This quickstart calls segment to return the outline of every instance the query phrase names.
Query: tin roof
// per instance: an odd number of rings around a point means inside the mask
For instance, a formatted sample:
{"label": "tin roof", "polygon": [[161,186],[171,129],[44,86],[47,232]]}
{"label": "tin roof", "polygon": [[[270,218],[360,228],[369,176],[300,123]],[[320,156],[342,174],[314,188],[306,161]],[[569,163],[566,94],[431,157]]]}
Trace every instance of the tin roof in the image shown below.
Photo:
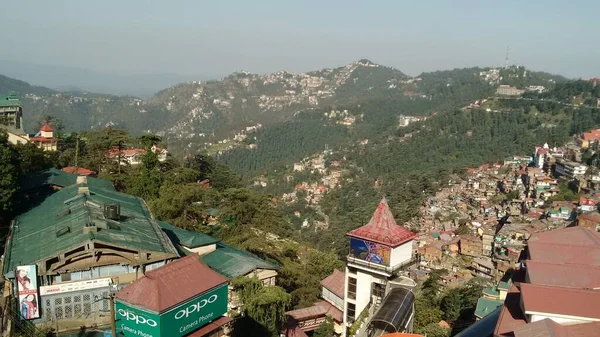
{"label": "tin roof", "polygon": [[540,261],[573,264],[600,266],[600,250],[598,247],[590,246],[573,245],[570,241],[569,244],[556,244],[541,242],[528,242],[528,246],[529,256],[531,260]]}
{"label": "tin roof", "polygon": [[545,319],[527,324],[518,328],[514,332],[514,337],[573,337],[596,336],[600,327],[600,322],[592,322],[570,325],[561,325],[547,318]]}
{"label": "tin roof", "polygon": [[353,230],[346,234],[353,237],[359,238],[394,247],[398,246],[415,238],[416,235],[402,226],[398,226],[394,219],[386,199],[384,196],[381,201],[368,224]]}
{"label": "tin roof", "polygon": [[61,169],[61,171],[66,173],[80,175],[85,176],[96,175],[96,172],[87,168],[70,166],[69,167],[65,167]]}
{"label": "tin roof", "polygon": [[0,96],[0,107],[13,106],[22,106],[22,102],[19,100],[17,96],[12,93],[7,96],[1,95]]}
{"label": "tin roof", "polygon": [[148,272],[143,276],[115,294],[116,298],[124,302],[145,308],[159,313],[167,310],[183,302],[227,283],[227,279],[200,262],[199,256],[193,254],[177,260],[159,268]]}
{"label": "tin roof", "polygon": [[216,250],[208,254],[201,256],[201,260],[211,268],[227,278],[233,278],[246,275],[251,272],[257,269],[278,269],[278,267],[261,259],[254,255],[248,252],[240,250],[232,246],[219,242]]}
{"label": "tin roof", "polygon": [[321,285],[325,288],[329,290],[339,297],[343,299],[344,297],[345,277],[345,273],[340,271],[336,269],[333,273],[321,281]]}
{"label": "tin roof", "polygon": [[[526,283],[521,283],[521,294],[524,312],[527,313],[534,313],[549,314],[597,319],[600,319],[600,292],[592,290],[574,289],[538,285]],[[551,295],[551,300],[548,299]]]}
{"label": "tin roof", "polygon": [[549,262],[526,260],[526,269],[530,283],[534,284],[543,285],[576,288],[596,289],[600,288],[600,267],[596,266],[565,264]]}
{"label": "tin roof", "polygon": [[54,130],[49,123],[45,123],[40,129],[40,131],[49,132],[53,132]]}
{"label": "tin roof", "polygon": [[482,318],[493,312],[500,306],[504,303],[502,300],[498,300],[490,299],[484,297],[480,297],[477,302],[477,303],[474,315],[479,318]]}
{"label": "tin roof", "polygon": [[[102,179],[85,178],[89,184],[75,184],[65,187],[45,198],[39,205],[17,217],[12,227],[5,254],[5,274],[13,270],[17,265],[32,264],[53,257],[91,241],[141,251],[153,252],[168,257],[178,256],[172,244],[152,217],[144,201],[136,197],[114,191],[111,184],[109,189],[100,188],[90,182]],[[118,221],[104,219],[102,204],[120,203],[121,219]],[[97,228],[97,232],[84,232],[84,228],[93,222]],[[89,194],[79,190],[80,187],[88,188]],[[77,176],[60,172],[76,178]]]}
{"label": "tin roof", "polygon": [[532,234],[528,241],[530,243],[540,242],[558,244],[564,244],[568,242],[569,245],[586,246],[593,246],[600,247],[600,233],[594,231],[583,227],[576,226],[574,227],[564,228],[564,229],[545,232],[541,232]]}
{"label": "tin roof", "polygon": [[[55,168],[52,168],[47,170],[36,172],[26,176],[22,183],[22,190],[29,190],[46,186],[53,186],[64,187],[76,184],[78,175],[65,172]],[[98,188],[115,191],[112,183],[108,180],[91,177],[86,177],[87,185],[93,188]]]}
{"label": "tin roof", "polygon": [[162,229],[167,235],[174,244],[189,248],[196,248],[212,244],[219,242],[219,240],[211,236],[201,233],[193,231],[188,231],[174,226],[162,221],[158,221],[158,223]]}

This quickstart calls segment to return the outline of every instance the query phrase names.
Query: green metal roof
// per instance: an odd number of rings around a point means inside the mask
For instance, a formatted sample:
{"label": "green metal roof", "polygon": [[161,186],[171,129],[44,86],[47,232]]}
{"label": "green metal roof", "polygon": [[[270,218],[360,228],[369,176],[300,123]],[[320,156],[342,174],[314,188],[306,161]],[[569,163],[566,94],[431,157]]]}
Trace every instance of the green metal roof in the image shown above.
{"label": "green metal roof", "polygon": [[201,257],[201,260],[211,268],[226,277],[231,279],[237,277],[245,275],[257,269],[278,269],[278,267],[259,258],[251,253],[237,249],[223,243],[218,243],[215,251]]}
{"label": "green metal roof", "polygon": [[158,221],[159,225],[162,229],[167,235],[175,245],[180,245],[189,248],[195,248],[217,243],[219,240],[211,236],[201,233],[182,229],[161,221]]}
{"label": "green metal roof", "polygon": [[484,288],[483,291],[484,295],[487,295],[493,297],[498,297],[500,293],[499,294],[499,290],[495,287]]}
{"label": "green metal roof", "polygon": [[511,283],[512,285],[512,280],[507,280],[509,281],[501,281],[499,282],[497,287],[498,289],[508,291],[510,287]]}
{"label": "green metal roof", "polygon": [[[22,190],[28,190],[50,185],[64,187],[76,184],[78,175],[67,173],[55,168],[30,174],[22,181]],[[91,177],[86,177],[87,185],[91,188],[99,188],[107,190],[115,191],[114,187],[109,180]]]}
{"label": "green metal roof", "polygon": [[8,96],[0,95],[0,107],[13,106],[22,106],[22,103],[14,93],[10,93]]}
{"label": "green metal roof", "polygon": [[482,318],[493,312],[496,308],[503,304],[503,300],[493,300],[482,297],[478,299],[475,314],[476,317]]}
{"label": "green metal roof", "polygon": [[[176,257],[177,253],[171,242],[151,216],[150,212],[142,199],[117,192],[112,189],[102,189],[89,184],[68,186],[46,197],[39,205],[17,217],[11,230],[11,236],[6,248],[4,274],[10,273],[17,265],[30,264],[55,256],[64,251],[75,248],[88,241],[93,241],[138,250],[162,253]],[[120,203],[121,218],[118,222],[105,219],[103,215],[103,204]],[[98,227],[98,232],[84,233],[83,229],[91,221]],[[89,187],[89,195],[79,193],[79,187]]]}

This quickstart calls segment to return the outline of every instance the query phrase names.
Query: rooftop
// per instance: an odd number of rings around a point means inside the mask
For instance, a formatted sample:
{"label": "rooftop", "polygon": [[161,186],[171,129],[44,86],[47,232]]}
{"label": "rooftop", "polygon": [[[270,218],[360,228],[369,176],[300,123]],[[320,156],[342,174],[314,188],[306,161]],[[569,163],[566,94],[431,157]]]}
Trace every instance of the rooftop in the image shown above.
{"label": "rooftop", "polygon": [[66,173],[80,175],[85,176],[96,175],[96,172],[87,168],[70,166],[69,167],[65,167],[61,169],[61,171]]}
{"label": "rooftop", "polygon": [[576,226],[563,229],[545,232],[535,233],[529,238],[529,243],[534,243],[539,242],[555,244],[563,244],[568,243],[569,245],[586,246],[593,246],[600,247],[600,233],[584,228]]}
{"label": "rooftop", "polygon": [[[541,313],[584,318],[591,319],[600,319],[600,292],[589,290],[562,288],[538,285],[526,283],[521,283],[521,296],[525,313]],[[548,296],[552,296],[550,301]]]}
{"label": "rooftop", "polygon": [[[17,217],[11,229],[11,235],[8,241],[5,256],[5,273],[12,271],[17,265],[32,264],[58,256],[68,251],[81,246],[88,242],[94,242],[130,250],[152,252],[152,259],[177,257],[177,251],[152,217],[144,201],[139,198],[114,191],[109,182],[109,189],[100,188],[100,179],[84,178],[88,183],[79,185],[75,184],[65,187],[45,198],[39,205]],[[119,203],[121,216],[118,221],[104,218],[103,204]],[[54,268],[68,268],[72,270],[73,266],[57,264]],[[96,231],[83,231],[91,225],[95,227]],[[64,173],[56,170],[62,174],[77,178],[77,176]]]}
{"label": "rooftop", "polygon": [[49,132],[53,132],[54,130],[49,123],[45,123],[40,129],[40,131]]}
{"label": "rooftop", "polygon": [[158,224],[167,235],[173,244],[182,246],[188,248],[196,248],[212,244],[219,242],[219,240],[211,236],[201,233],[193,231],[188,231],[174,226],[162,221],[158,221]]}
{"label": "rooftop", "polygon": [[478,299],[477,304],[474,315],[479,318],[482,318],[493,312],[500,306],[504,303],[503,302],[502,300],[489,299],[484,297],[482,297]]}
{"label": "rooftop", "polygon": [[259,258],[251,253],[244,251],[238,249],[220,242],[217,245],[217,249],[214,251],[201,257],[201,260],[211,268],[227,278],[233,278],[246,275],[251,272],[257,269],[278,269],[278,267]]}
{"label": "rooftop", "polygon": [[321,285],[325,288],[329,290],[339,297],[343,299],[344,297],[345,277],[345,273],[340,271],[336,269],[333,273],[321,281]]}
{"label": "rooftop", "polygon": [[[34,173],[27,176],[22,183],[22,190],[29,190],[46,186],[66,187],[77,183],[78,175],[69,173],[53,168],[47,170]],[[101,189],[115,191],[112,183],[108,180],[91,177],[86,177],[87,185],[93,188],[99,188]]]}
{"label": "rooftop", "polygon": [[529,259],[537,261],[561,263],[600,266],[600,249],[597,247],[566,244],[556,244],[540,242],[528,242]]}
{"label": "rooftop", "polygon": [[0,95],[0,107],[4,107],[11,106],[9,107],[16,106],[22,106],[22,102],[18,99],[19,98],[11,93],[8,96]]}
{"label": "rooftop", "polygon": [[196,296],[227,283],[227,279],[200,262],[199,257],[194,254],[177,260],[159,268],[148,272],[143,276],[118,292],[116,294],[116,298],[125,302],[138,306],[149,309],[155,312],[162,312]]}
{"label": "rooftop", "polygon": [[386,199],[384,196],[381,201],[368,224],[360,227],[349,232],[347,235],[354,237],[359,238],[394,247],[398,246],[415,238],[416,234],[401,226],[398,226],[394,219]]}
{"label": "rooftop", "polygon": [[596,266],[578,265],[549,262],[526,260],[527,269],[526,267],[529,282],[533,284],[564,287],[570,288],[593,289],[600,289],[600,267]]}
{"label": "rooftop", "polygon": [[572,337],[595,336],[600,328],[600,322],[593,322],[570,325],[561,325],[547,318],[542,320],[528,324],[518,328],[514,332],[514,337]]}

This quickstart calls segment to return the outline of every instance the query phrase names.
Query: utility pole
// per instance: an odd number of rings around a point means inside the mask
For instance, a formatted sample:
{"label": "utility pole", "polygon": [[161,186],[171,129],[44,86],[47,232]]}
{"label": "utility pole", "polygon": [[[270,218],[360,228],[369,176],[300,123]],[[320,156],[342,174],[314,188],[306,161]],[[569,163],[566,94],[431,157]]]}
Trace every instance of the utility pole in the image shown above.
{"label": "utility pole", "polygon": [[76,141],[75,158],[75,172],[73,173],[77,173],[78,167],[78,162],[79,148],[79,144],[80,138],[78,134],[76,137]]}
{"label": "utility pole", "polygon": [[109,294],[110,304],[110,312],[111,318],[110,316],[111,322],[111,331],[112,337],[117,337],[116,332],[116,319],[115,308],[114,297],[114,293],[111,292],[110,296]]}

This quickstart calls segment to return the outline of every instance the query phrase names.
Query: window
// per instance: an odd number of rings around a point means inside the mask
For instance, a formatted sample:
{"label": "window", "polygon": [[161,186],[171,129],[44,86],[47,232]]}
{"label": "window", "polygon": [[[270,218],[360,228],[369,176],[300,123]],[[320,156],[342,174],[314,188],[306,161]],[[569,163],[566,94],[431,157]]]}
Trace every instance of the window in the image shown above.
{"label": "window", "polygon": [[355,310],[356,312],[355,304],[351,303],[347,303],[347,322],[354,322],[355,316]]}
{"label": "window", "polygon": [[348,280],[348,298],[351,299],[356,299],[356,278],[349,277]]}
{"label": "window", "polygon": [[382,298],[384,297],[385,291],[385,285],[377,283],[373,283],[372,291],[372,295],[375,296]]}

